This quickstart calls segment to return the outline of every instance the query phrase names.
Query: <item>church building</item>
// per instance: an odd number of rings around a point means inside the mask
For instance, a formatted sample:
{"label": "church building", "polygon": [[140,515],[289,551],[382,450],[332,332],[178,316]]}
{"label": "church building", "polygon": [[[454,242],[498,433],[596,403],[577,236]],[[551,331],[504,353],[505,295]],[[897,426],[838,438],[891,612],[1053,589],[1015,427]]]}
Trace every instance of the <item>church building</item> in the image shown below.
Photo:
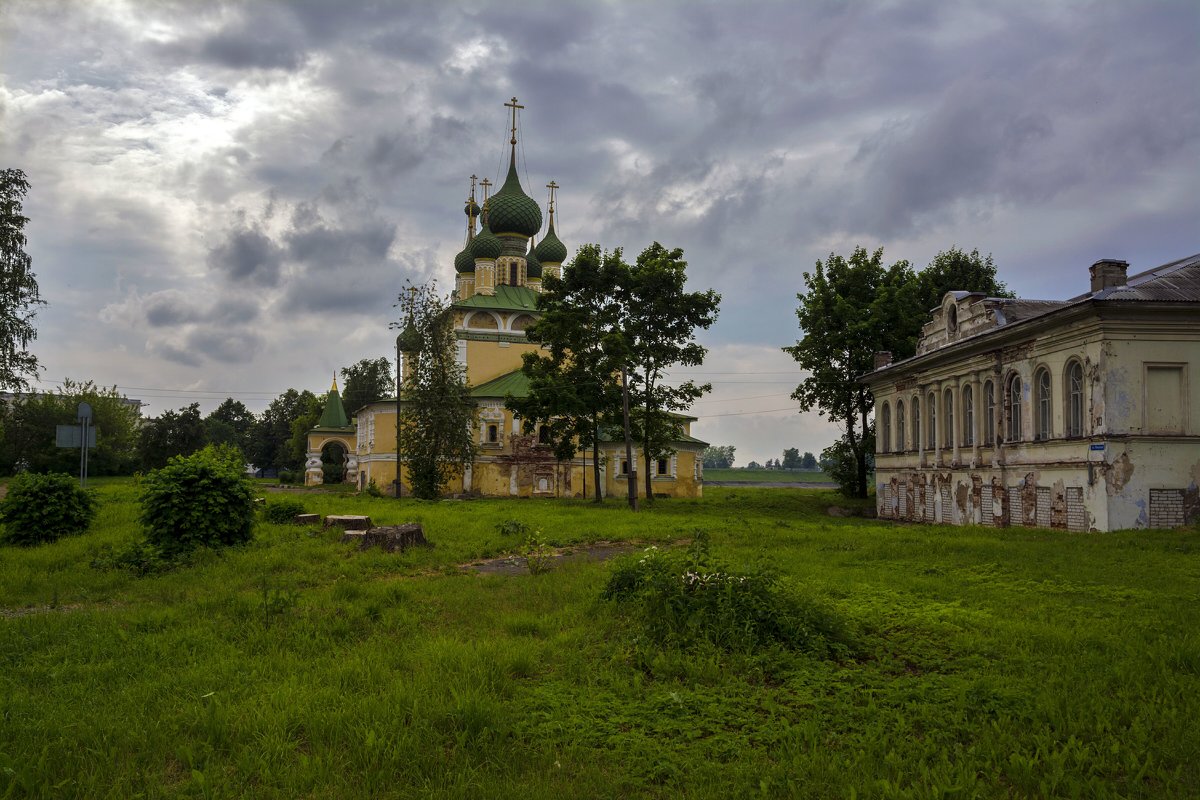
{"label": "church building", "polygon": [[[592,453],[579,452],[570,462],[558,462],[537,429],[526,433],[522,421],[504,406],[506,397],[526,397],[530,386],[521,370],[523,354],[539,347],[526,339],[525,330],[538,319],[537,302],[544,275],[560,276],[568,251],[556,232],[557,183],[550,180],[545,233],[541,208],[522,188],[517,169],[517,112],[521,107],[514,98],[506,105],[511,111],[510,161],[504,182],[493,195],[490,181],[471,178],[471,192],[465,204],[466,227],[465,246],[453,259],[456,278],[452,310],[459,363],[464,366],[476,405],[475,432],[479,455],[447,493],[489,496],[564,497],[594,495]],[[396,478],[396,399],[384,399],[353,410],[354,421],[346,421],[335,386],[328,397],[325,417],[310,433],[306,484],[325,481],[332,450],[345,449],[344,479],[365,489],[371,482],[390,493]],[[655,460],[653,481],[656,495],[699,497],[702,491],[701,452],[707,444],[689,435],[693,417],[682,417],[682,438],[672,443],[673,455]],[[624,442],[602,442],[601,493],[625,496],[629,465],[624,458]],[[633,469],[636,475],[643,460],[635,449]],[[401,470],[402,491],[408,492],[406,473]]]}

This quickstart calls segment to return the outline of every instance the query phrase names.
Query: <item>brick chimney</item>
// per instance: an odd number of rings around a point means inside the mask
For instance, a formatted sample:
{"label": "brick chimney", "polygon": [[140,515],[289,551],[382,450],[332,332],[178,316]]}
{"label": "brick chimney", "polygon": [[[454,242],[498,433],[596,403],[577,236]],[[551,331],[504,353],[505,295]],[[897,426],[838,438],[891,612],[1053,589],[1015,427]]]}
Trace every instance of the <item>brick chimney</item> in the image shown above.
{"label": "brick chimney", "polygon": [[890,365],[893,361],[893,355],[891,351],[878,351],[874,353],[874,370],[879,370]]}
{"label": "brick chimney", "polygon": [[1128,262],[1114,259],[1103,259],[1096,262],[1090,267],[1091,283],[1091,292],[1095,293],[1108,288],[1126,285],[1127,281]]}

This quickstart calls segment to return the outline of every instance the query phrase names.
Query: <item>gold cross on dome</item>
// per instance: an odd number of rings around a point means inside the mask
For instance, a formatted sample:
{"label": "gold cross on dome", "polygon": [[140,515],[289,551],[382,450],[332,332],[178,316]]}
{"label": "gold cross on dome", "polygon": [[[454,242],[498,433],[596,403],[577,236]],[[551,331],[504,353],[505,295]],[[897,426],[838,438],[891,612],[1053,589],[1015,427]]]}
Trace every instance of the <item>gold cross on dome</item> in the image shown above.
{"label": "gold cross on dome", "polygon": [[516,98],[514,95],[509,103],[503,105],[512,109],[512,120],[510,144],[516,145],[516,124],[517,110],[525,107],[518,103]]}
{"label": "gold cross on dome", "polygon": [[556,191],[559,186],[553,179],[546,185],[549,190],[549,213],[552,215],[554,211]]}

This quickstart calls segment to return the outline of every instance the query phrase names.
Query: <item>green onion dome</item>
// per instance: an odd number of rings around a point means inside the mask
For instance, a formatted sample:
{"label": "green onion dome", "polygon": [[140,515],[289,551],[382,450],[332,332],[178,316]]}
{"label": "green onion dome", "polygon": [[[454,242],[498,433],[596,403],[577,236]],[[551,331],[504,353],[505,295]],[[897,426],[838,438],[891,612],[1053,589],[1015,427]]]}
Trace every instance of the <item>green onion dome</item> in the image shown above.
{"label": "green onion dome", "polygon": [[510,160],[510,166],[506,180],[497,193],[489,198],[489,225],[498,234],[516,233],[528,237],[534,236],[540,229],[542,221],[541,212],[537,203],[522,191],[514,162]]}
{"label": "green onion dome", "polygon": [[464,249],[455,256],[454,262],[454,266],[457,273],[471,273],[475,270],[474,258],[471,252],[471,247],[472,243],[468,243]]}
{"label": "green onion dome", "polygon": [[550,226],[546,235],[535,249],[539,262],[561,264],[567,259],[567,249],[554,232],[553,221]]}
{"label": "green onion dome", "polygon": [[527,266],[526,275],[528,279],[540,279],[542,276],[542,266],[536,255],[536,248],[531,247],[530,251],[525,255]]}
{"label": "green onion dome", "polygon": [[473,259],[494,260],[500,256],[502,251],[502,243],[492,232],[489,224],[492,217],[489,213],[489,220],[485,222],[479,234],[473,239],[469,249]]}
{"label": "green onion dome", "polygon": [[421,344],[421,338],[410,319],[397,337],[397,347],[403,353],[412,353],[420,350]]}
{"label": "green onion dome", "polygon": [[464,213],[469,216],[480,217],[481,209],[474,199],[470,199],[465,204],[464,209]]}

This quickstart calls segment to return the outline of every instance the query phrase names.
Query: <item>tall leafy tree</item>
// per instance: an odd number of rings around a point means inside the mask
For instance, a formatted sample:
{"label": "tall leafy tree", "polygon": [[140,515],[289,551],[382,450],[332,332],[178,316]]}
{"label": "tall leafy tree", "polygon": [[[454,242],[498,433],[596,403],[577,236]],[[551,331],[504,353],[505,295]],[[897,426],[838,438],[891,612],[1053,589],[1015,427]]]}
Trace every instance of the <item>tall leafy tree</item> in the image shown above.
{"label": "tall leafy tree", "polygon": [[958,290],[981,292],[993,297],[1010,297],[1014,296],[998,278],[992,255],[981,256],[977,248],[968,253],[954,245],[940,252],[916,276],[915,301],[923,323],[930,309],[937,307],[947,291]]}
{"label": "tall leafy tree", "polygon": [[228,397],[204,419],[207,443],[215,445],[227,444],[235,446],[245,455],[249,449],[251,432],[256,420],[255,415],[240,401]]}
{"label": "tall leafy tree", "polygon": [[852,468],[843,471],[851,477],[842,485],[845,492],[853,497],[867,497],[868,452],[872,441],[873,423],[869,417],[874,403],[870,392],[857,378],[873,369],[873,353],[890,348],[896,329],[911,325],[913,273],[906,260],[884,267],[882,247],[871,253],[858,246],[848,259],[832,252],[824,262],[817,260],[813,273],[805,272],[806,293],[798,294],[797,316],[804,335],[794,346],[784,348],[809,375],[792,394],[804,412],[814,408],[843,426],[844,450],[852,460]]}
{"label": "tall leafy tree", "polygon": [[734,461],[735,446],[731,445],[725,445],[723,446],[712,446],[705,448],[701,455],[703,467],[713,469],[725,469],[732,468]]}
{"label": "tall leafy tree", "polygon": [[33,322],[36,306],[43,303],[31,265],[32,261],[25,249],[27,242],[23,227],[30,221],[22,212],[22,201],[30,187],[24,173],[18,169],[2,169],[0,173],[0,390],[22,391],[29,388],[28,379],[37,376],[39,368],[36,357],[28,351],[29,343],[37,337]]}
{"label": "tall leafy tree", "polygon": [[293,439],[293,423],[300,417],[310,413],[313,406],[319,402],[314,394],[307,390],[300,391],[289,388],[270,403],[251,428],[247,456],[251,462],[260,468],[297,469],[303,467],[304,451],[297,456],[291,451],[290,444]]}
{"label": "tall leafy tree", "polygon": [[56,443],[56,425],[77,423],[78,403],[87,401],[93,409],[93,424],[97,431],[97,446],[89,452],[89,473],[94,476],[131,474],[138,466],[136,453],[140,415],[139,405],[130,402],[116,387],[101,387],[90,381],[79,382],[68,379],[54,392],[26,394],[18,397],[10,405],[0,404],[0,474],[10,473],[19,468],[40,472],[78,472],[80,454],[77,449],[57,448]]}
{"label": "tall leafy tree", "polygon": [[594,500],[601,501],[599,431],[607,424],[615,422],[621,403],[620,386],[611,378],[620,367],[616,354],[623,351],[619,330],[619,308],[613,300],[618,286],[629,272],[619,249],[608,252],[591,243],[580,248],[573,260],[564,267],[562,279],[547,275],[538,302],[540,317],[526,332],[527,339],[543,346],[542,350],[523,355],[523,370],[530,383],[529,397],[509,399],[508,406],[529,424],[537,422],[549,427],[549,438],[560,461],[572,458],[578,450],[592,449]]}
{"label": "tall leafy tree", "polygon": [[806,451],[801,458],[801,469],[808,470],[814,470],[818,468],[818,463],[817,459],[813,453],[809,451]]}
{"label": "tall leafy tree", "polygon": [[179,455],[187,456],[203,448],[207,443],[207,431],[197,403],[193,403],[177,411],[171,410],[163,412],[159,417],[146,420],[139,432],[138,452],[144,469],[156,469],[165,466],[170,458]]}
{"label": "tall leafy tree", "polygon": [[627,341],[631,392],[636,401],[639,437],[643,452],[646,500],[653,503],[653,465],[656,460],[673,453],[671,445],[681,435],[681,422],[674,413],[687,410],[695,400],[711,389],[711,384],[697,384],[690,380],[677,384],[667,383],[670,369],[677,366],[699,366],[708,351],[694,339],[696,330],[709,328],[717,318],[720,296],[714,291],[687,292],[685,288],[687,263],[680,248],[669,250],[655,241],[641,253],[627,275],[628,280],[617,290],[624,317],[623,329]]}
{"label": "tall leafy tree", "polygon": [[477,453],[473,426],[476,407],[467,384],[465,368],[458,363],[449,300],[438,295],[435,282],[402,292],[397,305],[402,319],[392,326],[402,329],[401,340],[407,362],[401,382],[402,399],[398,421],[398,446],[408,470],[413,495],[427,499],[436,498],[451,479],[459,475]]}
{"label": "tall leafy tree", "polygon": [[783,451],[783,455],[781,465],[782,469],[799,469],[801,466],[801,457],[798,448],[788,448]]}
{"label": "tall leafy tree", "polygon": [[363,359],[350,366],[341,369],[343,384],[341,395],[345,409],[351,415],[367,404],[394,395],[395,385],[390,360],[384,356],[376,359]]}

